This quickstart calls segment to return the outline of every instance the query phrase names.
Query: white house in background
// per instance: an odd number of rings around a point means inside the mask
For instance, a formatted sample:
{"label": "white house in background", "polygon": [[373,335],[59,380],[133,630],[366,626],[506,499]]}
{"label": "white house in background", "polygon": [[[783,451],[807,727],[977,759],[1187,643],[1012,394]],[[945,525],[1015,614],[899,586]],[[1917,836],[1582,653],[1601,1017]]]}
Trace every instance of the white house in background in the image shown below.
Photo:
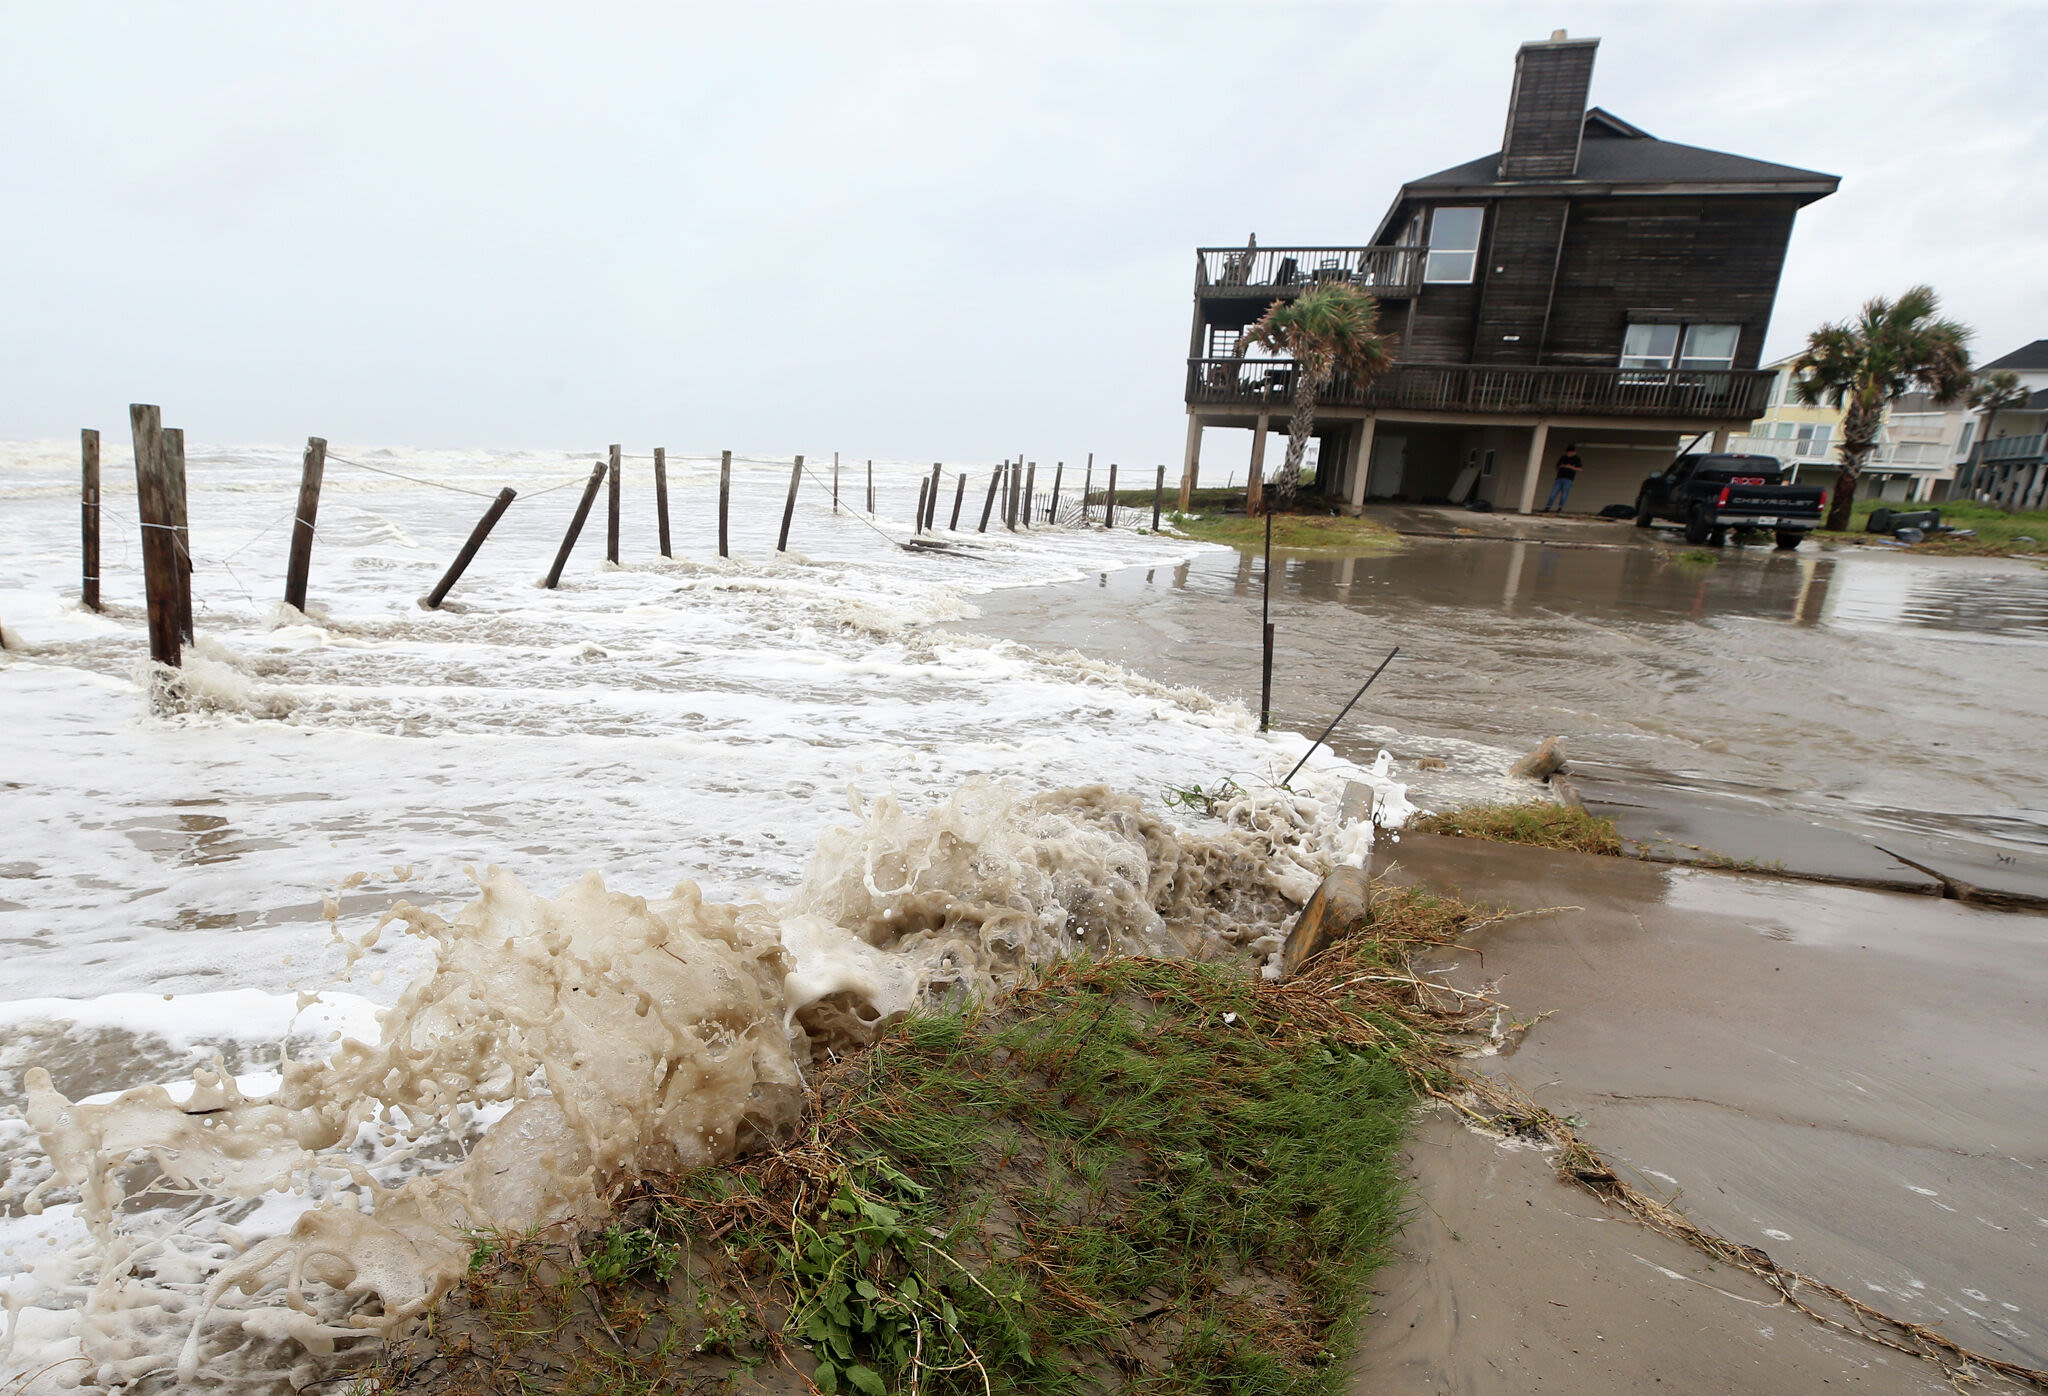
{"label": "white house in background", "polygon": [[[1886,411],[1876,448],[1865,461],[1861,497],[1918,503],[1944,497],[1960,466],[1969,459],[1978,421],[1962,401],[1943,409],[1918,392],[1905,396]],[[1793,388],[1791,368],[1795,355],[1764,365],[1775,373],[1766,409],[1745,434],[1730,437],[1727,450],[1776,456],[1794,468],[1797,483],[1832,488],[1839,468],[1843,412],[1824,403],[1810,406],[1800,403]]]}
{"label": "white house in background", "polygon": [[2023,403],[1998,413],[1985,440],[1972,457],[1971,493],[2009,495],[2017,507],[2039,508],[2048,492],[2048,339],[2041,339],[1979,367],[1979,374],[2012,371],[2030,395]]}

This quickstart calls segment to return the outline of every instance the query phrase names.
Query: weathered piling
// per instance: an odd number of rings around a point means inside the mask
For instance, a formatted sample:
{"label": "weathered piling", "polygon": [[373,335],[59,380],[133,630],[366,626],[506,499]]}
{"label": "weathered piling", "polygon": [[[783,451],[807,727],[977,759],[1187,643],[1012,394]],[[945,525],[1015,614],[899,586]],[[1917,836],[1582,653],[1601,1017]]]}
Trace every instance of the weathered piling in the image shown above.
{"label": "weathered piling", "polygon": [[1113,462],[1109,465],[1108,484],[1105,514],[1105,528],[1115,528],[1117,503],[1116,489],[1118,465]]}
{"label": "weathered piling", "polygon": [[840,454],[836,450],[833,454],[832,495],[832,507],[835,515],[839,512],[840,492]]}
{"label": "weathered piling", "polygon": [[728,528],[731,470],[731,450],[723,450],[721,456],[718,507],[718,555],[722,559],[729,557],[728,540]]}
{"label": "weathered piling", "polygon": [[478,552],[493,528],[516,497],[516,491],[508,487],[502,489],[475,526],[455,558],[423,603],[430,609],[438,609]]}
{"label": "weathered piling", "polygon": [[1007,525],[1011,532],[1018,531],[1022,497],[1023,461],[1021,456],[1011,463],[1008,484],[1008,498]]}
{"label": "weathered piling", "polygon": [[935,530],[935,518],[942,485],[942,464],[935,462],[931,473],[929,496],[922,519],[925,530],[930,531]]}
{"label": "weathered piling", "polygon": [[872,516],[875,512],[875,501],[872,462],[870,458],[866,463],[866,511]]}
{"label": "weathered piling", "polygon": [[656,495],[659,548],[660,555],[666,558],[672,557],[669,505],[665,465],[665,447],[655,447],[653,454],[653,464]]}
{"label": "weathered piling", "polygon": [[1162,463],[1157,468],[1151,526],[1153,531],[1157,532],[1160,526],[1164,476],[1165,467]]}
{"label": "weathered piling", "polygon": [[1056,463],[1054,480],[1046,518],[1047,522],[1051,524],[1057,524],[1057,513],[1063,473],[1063,461]]}
{"label": "weathered piling", "polygon": [[1092,491],[1092,453],[1090,453],[1084,477],[1084,483],[1081,506],[1081,522],[1084,527],[1088,524],[1090,517],[1090,499]]}
{"label": "weathered piling", "polygon": [[179,563],[161,440],[160,410],[156,405],[131,404],[130,412],[137,482],[137,495],[151,660],[175,667],[181,664],[181,634],[178,618],[178,581]]}
{"label": "weathered piling", "polygon": [[978,532],[985,535],[1002,475],[1001,467],[993,471],[982,511]]}
{"label": "weathered piling", "polygon": [[913,522],[913,534],[920,534],[924,533],[928,499],[931,488],[931,482],[921,477]]}
{"label": "weathered piling", "polygon": [[785,552],[803,469],[803,457],[799,455],[794,458],[789,488],[783,513],[777,547],[777,552]]}
{"label": "weathered piling", "polygon": [[192,588],[192,561],[190,547],[185,443],[183,428],[162,428],[160,434],[160,448],[164,464],[177,562],[176,573],[178,620],[180,632],[185,642],[192,643],[196,637],[193,615]]}
{"label": "weathered piling", "polygon": [[1029,462],[1026,469],[1023,498],[1022,521],[1024,527],[1029,529],[1032,525],[1035,501],[1035,462]]}
{"label": "weathered piling", "polygon": [[607,462],[600,461],[594,467],[545,583],[547,589],[556,589],[563,571],[595,501],[597,492],[607,473]]}
{"label": "weathered piling", "polygon": [[957,533],[959,526],[959,520],[963,502],[966,482],[966,476],[964,471],[957,474],[955,499],[952,508],[949,530]]}
{"label": "weathered piling", "polygon": [[607,531],[606,560],[616,566],[620,560],[621,497],[621,445],[613,444],[608,449]]}
{"label": "weathered piling", "polygon": [[284,599],[286,604],[302,612],[306,609],[312,551],[316,532],[317,513],[324,472],[327,443],[323,438],[309,437],[302,459],[302,475],[289,555]]}
{"label": "weathered piling", "polygon": [[81,489],[81,601],[86,608],[95,612],[100,611],[100,507],[101,491],[100,468],[100,435],[96,429],[81,429],[82,476]]}

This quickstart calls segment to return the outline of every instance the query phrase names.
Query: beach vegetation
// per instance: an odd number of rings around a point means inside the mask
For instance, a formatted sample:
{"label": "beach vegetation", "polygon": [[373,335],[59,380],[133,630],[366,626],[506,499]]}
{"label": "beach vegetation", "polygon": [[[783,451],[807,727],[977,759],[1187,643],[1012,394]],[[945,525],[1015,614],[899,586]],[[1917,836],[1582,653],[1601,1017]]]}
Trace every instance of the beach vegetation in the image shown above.
{"label": "beach vegetation", "polygon": [[[1928,534],[1924,541],[1910,546],[1916,554],[1995,556],[2048,555],[2048,511],[2009,512],[1999,506],[1972,500],[1959,500],[1928,506],[1939,510],[1942,523],[1957,530],[1967,530],[1970,537],[1938,532]],[[1837,544],[1869,544],[1897,546],[1890,535],[1866,533],[1868,518],[1876,508],[1914,508],[1878,500],[1857,500],[1848,527],[1844,532],[1818,532],[1815,537]]]}
{"label": "beach vegetation", "polygon": [[1405,827],[1412,831],[1618,857],[1624,846],[1613,821],[1579,807],[1544,801],[1474,805],[1445,813],[1422,816]]}
{"label": "beach vegetation", "polygon": [[1823,402],[1843,412],[1840,464],[1824,527],[1838,532],[1848,527],[1863,464],[1873,449],[1887,407],[1911,390],[1925,390],[1937,405],[1952,404],[1969,392],[1972,382],[1968,345],[1974,331],[1959,321],[1938,316],[1939,300],[1931,287],[1917,284],[1895,300],[1880,296],[1866,301],[1856,318],[1815,328],[1792,366],[1792,386],[1798,401],[1809,406]]}
{"label": "beach vegetation", "polygon": [[1240,345],[1266,348],[1296,361],[1287,455],[1272,487],[1271,509],[1292,509],[1298,492],[1307,444],[1312,437],[1318,400],[1340,371],[1363,385],[1394,363],[1396,337],[1378,329],[1379,304],[1374,297],[1343,281],[1321,283],[1291,300],[1278,300],[1240,337]]}
{"label": "beach vegetation", "polygon": [[[1405,546],[1399,534],[1387,525],[1365,518],[1355,518],[1336,514],[1286,513],[1271,517],[1272,544],[1277,549],[1370,555],[1382,555],[1400,551]],[[1174,514],[1172,524],[1186,536],[1252,551],[1263,549],[1267,532],[1267,519],[1246,514],[1205,513]]]}

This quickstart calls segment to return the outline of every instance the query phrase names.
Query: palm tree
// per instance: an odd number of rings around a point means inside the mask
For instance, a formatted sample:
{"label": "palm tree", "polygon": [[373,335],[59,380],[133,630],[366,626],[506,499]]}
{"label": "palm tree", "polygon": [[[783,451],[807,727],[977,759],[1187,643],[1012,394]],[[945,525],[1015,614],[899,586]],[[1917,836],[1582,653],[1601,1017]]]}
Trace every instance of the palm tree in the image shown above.
{"label": "palm tree", "polygon": [[[1977,462],[1982,463],[1996,416],[2000,411],[2017,406],[2029,396],[2016,373],[2011,371],[1999,371],[1984,375],[1969,392],[1968,406],[1983,413],[1976,451]],[[1978,488],[1982,472],[1974,466],[1965,466],[1970,475],[1964,484],[1970,489]]]}
{"label": "palm tree", "polygon": [[1938,299],[1931,287],[1919,284],[1894,301],[1878,296],[1866,302],[1855,320],[1825,324],[1810,334],[1808,345],[1791,366],[1798,401],[1810,406],[1824,401],[1844,412],[1840,468],[1825,527],[1838,532],[1847,528],[1863,463],[1873,448],[1887,406],[1916,387],[1926,390],[1937,405],[1950,405],[1968,391],[1971,380],[1968,345],[1972,330],[1956,320],[1937,318]]}
{"label": "palm tree", "polygon": [[1293,299],[1274,302],[1257,323],[1246,329],[1239,343],[1262,346],[1294,359],[1296,368],[1287,457],[1274,485],[1275,504],[1283,508],[1293,504],[1308,440],[1313,432],[1317,400],[1341,368],[1361,386],[1393,363],[1395,337],[1377,330],[1378,302],[1371,296],[1346,282],[1322,283]]}

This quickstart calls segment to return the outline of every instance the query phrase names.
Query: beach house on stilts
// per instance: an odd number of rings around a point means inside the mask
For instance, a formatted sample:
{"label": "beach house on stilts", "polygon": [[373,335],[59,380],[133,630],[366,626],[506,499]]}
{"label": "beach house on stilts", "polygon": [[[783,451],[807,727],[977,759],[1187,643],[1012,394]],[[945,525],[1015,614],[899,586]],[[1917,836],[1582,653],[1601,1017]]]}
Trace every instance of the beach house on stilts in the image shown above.
{"label": "beach house on stilts", "polygon": [[1518,51],[1501,150],[1405,184],[1365,245],[1199,248],[1185,401],[1189,418],[1182,487],[1198,483],[1205,435],[1223,428],[1253,431],[1252,460],[1265,464],[1267,433],[1285,431],[1294,380],[1291,361],[1239,353],[1239,335],[1275,301],[1334,278],[1356,284],[1381,300],[1381,327],[1399,335],[1398,363],[1366,385],[1340,379],[1319,399],[1317,490],[1355,510],[1369,499],[1466,504],[1531,512],[1566,444],[1575,444],[1586,467],[1569,502],[1574,513],[1633,501],[1640,482],[1696,436],[1717,447],[1765,409],[1774,375],[1758,364],[1797,210],[1837,189],[1838,177],[1663,140],[1587,102],[1598,39],[1569,39],[1562,31]]}

